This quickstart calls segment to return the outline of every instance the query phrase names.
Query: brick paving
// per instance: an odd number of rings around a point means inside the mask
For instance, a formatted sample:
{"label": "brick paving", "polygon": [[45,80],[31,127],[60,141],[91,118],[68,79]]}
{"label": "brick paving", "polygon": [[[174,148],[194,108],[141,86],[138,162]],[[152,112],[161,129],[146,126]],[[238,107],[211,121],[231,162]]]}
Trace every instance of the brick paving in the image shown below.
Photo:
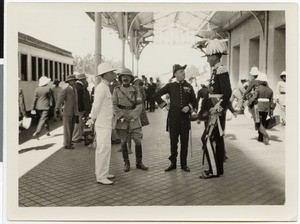
{"label": "brick paving", "polygon": [[[81,206],[157,206],[170,205],[174,206],[189,205],[282,205],[285,201],[285,150],[284,146],[285,128],[280,125],[269,131],[270,139],[270,145],[266,146],[256,141],[256,133],[252,121],[241,115],[227,122],[227,127],[225,141],[227,152],[229,158],[225,165],[225,174],[219,178],[204,180],[200,179],[202,154],[200,136],[203,130],[203,124],[192,123],[192,149],[189,153],[188,162],[191,172],[187,173],[179,169],[169,172],[163,172],[169,164],[169,143],[168,134],[165,130],[166,111],[158,110],[153,113],[148,113],[151,125],[143,128],[144,133],[143,140],[143,163],[149,167],[148,171],[136,170],[135,165],[135,158],[134,153],[130,155],[131,169],[127,174],[123,170],[122,154],[117,151],[121,145],[113,145],[110,172],[116,176],[113,185],[105,186],[96,183],[94,172],[94,151],[80,143],[75,145],[76,150],[65,150],[62,146],[62,127],[58,128],[52,132],[54,136],[50,138],[42,137],[40,141],[35,140],[25,141],[20,145],[19,154],[19,166],[23,167],[28,164],[26,173],[20,171],[19,186],[19,206],[26,207]],[[39,158],[33,165],[31,161],[34,155]],[[31,150],[35,147],[40,147],[44,150]],[[48,146],[43,148],[43,144]]]}

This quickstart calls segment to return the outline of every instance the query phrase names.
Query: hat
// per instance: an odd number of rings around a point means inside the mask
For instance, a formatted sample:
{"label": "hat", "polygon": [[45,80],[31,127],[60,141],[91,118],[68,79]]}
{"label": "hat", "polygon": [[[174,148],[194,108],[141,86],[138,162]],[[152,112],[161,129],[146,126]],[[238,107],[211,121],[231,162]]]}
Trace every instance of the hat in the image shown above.
{"label": "hat", "polygon": [[114,71],[117,69],[113,68],[112,64],[109,62],[105,62],[98,65],[98,72],[96,76],[102,75],[109,72]]}
{"label": "hat", "polygon": [[79,73],[81,74],[77,74],[76,77],[78,80],[85,79],[88,77],[83,73]]}
{"label": "hat", "polygon": [[259,75],[260,72],[259,71],[257,67],[252,67],[250,72],[249,73],[253,76],[255,76]]}
{"label": "hat", "polygon": [[118,78],[121,83],[122,81],[122,75],[130,75],[131,77],[130,83],[131,82],[133,82],[134,78],[134,77],[130,69],[126,68],[121,68],[119,72],[119,74]]}
{"label": "hat", "polygon": [[284,71],[280,74],[280,78],[282,78],[282,76],[286,76],[286,71]]}
{"label": "hat", "polygon": [[54,83],[54,85],[56,85],[60,83],[60,81],[58,80],[56,80],[52,83]]}
{"label": "hat", "polygon": [[[197,48],[198,48],[205,54],[203,57],[219,54],[223,55],[227,55],[227,45],[225,42],[229,40],[227,39],[221,39],[223,40],[215,39],[211,39],[213,40],[207,39],[203,39],[205,40],[199,41],[192,47]],[[205,47],[205,52],[204,50]]]}
{"label": "hat", "polygon": [[175,76],[175,73],[179,70],[184,69],[188,66],[186,65],[182,66],[178,64],[174,64],[173,67],[173,77],[172,78],[176,77]]}
{"label": "hat", "polygon": [[257,78],[256,79],[256,80],[261,81],[268,82],[269,81],[266,74],[264,73],[259,73]]}
{"label": "hat", "polygon": [[42,76],[39,80],[39,86],[43,86],[47,84],[51,81],[51,79],[46,77],[47,76]]}
{"label": "hat", "polygon": [[66,80],[65,82],[68,83],[68,82],[73,80],[77,80],[76,76],[72,74],[73,75],[69,75]]}

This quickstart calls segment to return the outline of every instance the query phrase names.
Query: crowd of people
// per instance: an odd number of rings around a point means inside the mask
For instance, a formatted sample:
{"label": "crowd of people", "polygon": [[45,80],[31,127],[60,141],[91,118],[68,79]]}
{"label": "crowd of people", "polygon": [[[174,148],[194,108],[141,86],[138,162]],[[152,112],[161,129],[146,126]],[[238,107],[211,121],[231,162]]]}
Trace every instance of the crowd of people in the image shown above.
{"label": "crowd of people", "polygon": [[[166,108],[168,112],[166,129],[169,133],[170,143],[170,165],[165,169],[166,173],[177,168],[178,144],[180,139],[180,166],[183,171],[190,172],[187,161],[189,134],[191,127],[191,120],[196,120],[200,123],[204,122],[204,131],[201,137],[202,142],[203,156],[207,160],[209,169],[202,172],[200,178],[206,179],[219,177],[224,175],[223,164],[227,157],[225,148],[224,137],[227,109],[235,115],[242,114],[247,110],[251,113],[258,135],[257,140],[266,144],[270,141],[266,129],[268,125],[267,116],[272,117],[277,102],[280,106],[282,125],[286,125],[285,116],[285,93],[286,71],[281,73],[275,96],[268,84],[268,79],[265,73],[259,71],[257,67],[252,67],[249,73],[252,79],[242,78],[236,88],[232,91],[228,69],[221,62],[221,57],[227,53],[226,43],[217,39],[198,42],[196,46],[204,53],[211,68],[212,73],[210,78],[205,84],[201,84],[201,88],[196,94],[192,85],[185,80],[185,70],[187,65],[182,66],[178,64],[173,65],[173,81],[163,86],[158,78],[155,84],[152,76],[149,80],[144,76],[140,79],[127,68],[122,68],[118,71],[108,62],[101,63],[98,67],[97,76],[101,77],[101,81],[93,90],[91,95],[88,90],[87,78],[85,74],[69,75],[65,81],[68,85],[65,89],[60,89],[58,80],[54,81],[54,87],[50,88],[48,84],[51,80],[44,76],[39,79],[39,85],[35,92],[31,113],[40,115],[39,121],[33,137],[38,139],[43,128],[46,127],[46,134],[50,135],[49,119],[53,113],[53,121],[63,120],[64,144],[65,149],[74,149],[74,143],[80,143],[84,137],[84,126],[94,127],[96,144],[95,157],[95,173],[97,182],[106,185],[113,184],[114,175],[109,172],[111,149],[112,144],[121,144],[121,151],[124,162],[124,172],[129,172],[131,167],[128,155],[132,153],[131,140],[135,142],[135,150],[136,168],[147,172],[148,168],[143,162],[143,153],[142,140],[143,134],[142,127],[150,124],[146,111],[155,112],[157,102],[158,108]],[[27,116],[23,106],[22,91],[19,89],[19,106],[20,110],[19,117]]]}

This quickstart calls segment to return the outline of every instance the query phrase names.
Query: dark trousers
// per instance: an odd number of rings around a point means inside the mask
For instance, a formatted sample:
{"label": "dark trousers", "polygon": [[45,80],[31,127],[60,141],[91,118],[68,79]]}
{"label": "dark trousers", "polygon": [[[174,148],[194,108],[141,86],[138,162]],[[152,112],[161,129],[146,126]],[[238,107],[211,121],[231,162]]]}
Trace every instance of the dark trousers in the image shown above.
{"label": "dark trousers", "polygon": [[180,157],[181,167],[186,167],[187,165],[188,143],[189,139],[190,121],[188,115],[189,114],[185,114],[180,110],[174,110],[170,109],[168,117],[169,129],[170,137],[171,151],[171,155],[168,159],[172,162],[170,163],[176,164],[177,160],[178,150],[177,152],[179,136],[180,138],[181,147],[180,152]]}
{"label": "dark trousers", "polygon": [[40,134],[44,127],[45,127],[45,128],[48,133],[50,131],[49,126],[49,110],[37,110],[37,112],[40,118],[39,119],[39,120],[36,131],[34,132],[38,135]]}
{"label": "dark trousers", "polygon": [[260,111],[259,113],[260,119],[260,123],[257,123],[258,133],[258,140],[263,141],[263,137],[266,135],[267,135],[265,130],[266,126],[266,123],[268,112],[264,112]]}
{"label": "dark trousers", "polygon": [[152,97],[149,98],[150,107],[150,111],[153,111],[154,113],[155,109],[155,99]]}

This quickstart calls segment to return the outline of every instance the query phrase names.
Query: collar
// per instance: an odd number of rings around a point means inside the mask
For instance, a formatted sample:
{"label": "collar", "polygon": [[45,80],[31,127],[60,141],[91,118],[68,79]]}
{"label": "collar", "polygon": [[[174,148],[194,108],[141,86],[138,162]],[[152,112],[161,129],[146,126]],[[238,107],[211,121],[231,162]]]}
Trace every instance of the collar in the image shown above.
{"label": "collar", "polygon": [[221,62],[219,62],[213,66],[212,69],[214,70],[221,66]]}
{"label": "collar", "polygon": [[185,83],[185,80],[181,81],[176,80],[175,82],[178,83]]}
{"label": "collar", "polygon": [[78,84],[84,85],[81,81],[77,80],[76,83],[80,83]]}
{"label": "collar", "polygon": [[110,82],[104,79],[102,79],[101,82],[103,82],[103,84],[107,85],[108,87],[110,83],[108,83]]}

